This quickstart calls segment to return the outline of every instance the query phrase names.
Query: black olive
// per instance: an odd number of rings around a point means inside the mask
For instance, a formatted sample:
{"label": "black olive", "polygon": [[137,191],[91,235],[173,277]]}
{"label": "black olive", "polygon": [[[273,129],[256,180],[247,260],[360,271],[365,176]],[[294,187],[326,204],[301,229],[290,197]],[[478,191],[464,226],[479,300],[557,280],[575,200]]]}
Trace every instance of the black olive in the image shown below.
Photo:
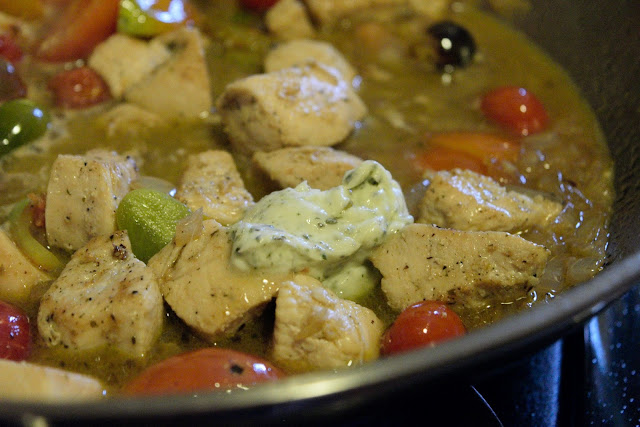
{"label": "black olive", "polygon": [[464,67],[468,65],[472,60],[476,50],[475,42],[471,34],[463,27],[451,21],[444,21],[433,24],[429,27],[427,31],[429,35],[433,38],[436,44],[436,65],[441,69],[447,66],[457,66]]}

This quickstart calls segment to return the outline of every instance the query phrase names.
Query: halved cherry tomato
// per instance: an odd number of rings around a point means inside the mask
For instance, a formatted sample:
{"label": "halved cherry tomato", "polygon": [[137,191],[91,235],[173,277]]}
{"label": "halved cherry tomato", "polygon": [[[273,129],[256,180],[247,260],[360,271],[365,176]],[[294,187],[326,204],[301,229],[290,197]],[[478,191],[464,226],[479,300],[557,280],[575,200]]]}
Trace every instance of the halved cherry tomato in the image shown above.
{"label": "halved cherry tomato", "polygon": [[255,356],[224,348],[207,348],[171,357],[148,368],[124,387],[124,393],[131,395],[153,395],[187,393],[206,391],[237,389],[244,389],[258,383],[273,381],[284,377],[284,373],[267,361]]}
{"label": "halved cherry tomato", "polygon": [[445,170],[451,170],[455,168],[466,169],[485,175],[487,174],[487,167],[481,160],[464,152],[444,147],[440,147],[436,146],[431,148],[416,156],[414,164],[418,171],[423,171],[426,169],[431,169],[436,171]]}
{"label": "halved cherry tomato", "polygon": [[489,133],[481,132],[446,132],[431,135],[426,141],[429,145],[443,147],[460,151],[482,160],[486,164],[495,160],[500,161],[507,161],[514,162],[518,159],[520,151],[520,142]]}
{"label": "halved cherry tomato", "polygon": [[12,36],[8,34],[0,34],[0,56],[10,62],[15,64],[21,60],[23,56],[23,51]]}
{"label": "halved cherry tomato", "polygon": [[111,98],[108,85],[97,72],[88,67],[79,67],[59,73],[50,80],[48,85],[49,89],[53,91],[56,103],[59,107],[75,109],[89,107],[103,102]]}
{"label": "halved cherry tomato", "polygon": [[463,323],[457,314],[440,301],[423,301],[407,308],[401,312],[392,325],[384,334],[381,346],[381,354],[386,355],[399,353],[425,346],[433,346],[443,341],[464,335],[467,331]]}
{"label": "halved cherry tomato", "polygon": [[547,127],[549,119],[546,111],[543,105],[534,94],[524,88],[515,86],[503,86],[495,89],[485,94],[482,99],[481,104],[481,108],[486,117],[518,135],[526,136],[543,130]]}
{"label": "halved cherry tomato", "polygon": [[278,2],[278,0],[240,0],[240,4],[245,8],[253,11],[260,12],[264,12],[266,11]]}
{"label": "halved cherry tomato", "polygon": [[0,301],[0,358],[18,361],[27,359],[30,353],[31,347],[31,341],[29,320],[26,314],[16,307],[2,301]]}
{"label": "halved cherry tomato", "polygon": [[42,41],[36,52],[36,57],[42,60],[56,62],[70,61],[88,56],[95,47],[115,32],[118,12],[119,0],[72,0],[63,10],[61,15],[56,16],[52,29]]}

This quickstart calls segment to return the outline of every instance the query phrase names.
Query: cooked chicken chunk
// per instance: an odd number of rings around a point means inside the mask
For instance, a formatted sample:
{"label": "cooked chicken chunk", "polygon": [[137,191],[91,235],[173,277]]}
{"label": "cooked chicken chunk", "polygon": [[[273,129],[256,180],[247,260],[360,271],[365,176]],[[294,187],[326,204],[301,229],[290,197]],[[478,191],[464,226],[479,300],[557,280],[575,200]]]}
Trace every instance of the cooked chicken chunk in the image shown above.
{"label": "cooked chicken chunk", "polygon": [[301,67],[311,62],[315,61],[338,70],[344,79],[351,84],[358,73],[355,70],[338,50],[329,43],[320,41],[305,39],[299,39],[280,44],[270,51],[267,55],[264,62],[265,72],[272,72],[296,66]]}
{"label": "cooked chicken chunk", "polygon": [[380,341],[383,330],[383,324],[372,311],[351,301],[340,299],[328,289],[323,288],[320,282],[308,276],[299,276],[290,281],[284,282],[279,290],[276,302],[276,314],[274,330],[274,340],[273,357],[281,364],[295,370],[343,368],[360,364],[378,357]]}
{"label": "cooked chicken chunk", "polygon": [[105,132],[108,137],[139,137],[147,133],[154,128],[161,126],[163,122],[159,116],[134,104],[128,103],[119,103],[113,108],[100,115],[98,119],[98,124],[104,128]]}
{"label": "cooked chicken chunk", "polygon": [[307,13],[304,5],[298,0],[280,0],[266,12],[265,21],[267,27],[270,32],[281,39],[288,40],[311,37],[315,32]]}
{"label": "cooked chicken chunk", "polygon": [[60,369],[36,365],[31,363],[6,360],[0,359],[0,400],[4,401],[11,400],[46,402],[56,402],[95,399],[104,396],[104,387],[98,380],[88,376],[70,372]]}
{"label": "cooked chicken chunk", "polygon": [[81,350],[92,349],[109,346],[132,356],[142,356],[149,350],[161,331],[164,315],[162,296],[153,273],[145,264],[134,257],[126,231],[119,231],[111,235],[96,237],[75,253],[58,278],[47,291],[41,300],[37,319],[40,335],[48,346],[62,345],[66,348]]}
{"label": "cooked chicken chunk", "polygon": [[189,157],[186,169],[181,178],[176,194],[176,198],[184,203],[193,211],[202,208],[204,215],[224,225],[232,224],[240,220],[247,208],[253,204],[253,197],[245,188],[232,156],[228,152],[219,150],[210,150]]}
{"label": "cooked chicken chunk", "polygon": [[325,190],[342,184],[343,177],[346,172],[355,168],[361,164],[363,160],[345,152],[326,147],[292,147],[266,152],[256,152],[252,158],[254,165],[282,188],[294,187],[306,180],[311,188]]}
{"label": "cooked chicken chunk", "polygon": [[508,302],[511,297],[524,295],[529,288],[536,285],[549,256],[548,250],[517,236],[502,232],[477,232],[443,229],[424,224],[411,224],[373,251],[370,259],[383,275],[382,288],[391,307],[397,311],[423,300],[440,300],[474,306],[497,301]]}
{"label": "cooked chicken chunk", "polygon": [[352,131],[356,122],[364,117],[367,111],[365,105],[347,82],[335,70],[318,63],[313,63],[300,67],[289,68],[267,74],[255,75],[235,82],[227,86],[217,103],[225,129],[237,150],[246,153],[257,151],[271,151],[282,147],[311,145],[318,146],[326,146],[333,145],[345,139]]}
{"label": "cooked chicken chunk", "polygon": [[114,98],[122,98],[166,119],[195,119],[210,111],[212,104],[207,66],[205,61],[202,36],[197,30],[181,29],[157,37],[148,42],[121,34],[116,34],[97,46],[89,59],[89,65],[97,71],[106,81]]}
{"label": "cooked chicken chunk", "polygon": [[136,104],[168,120],[192,120],[197,119],[210,112],[212,105],[212,101],[208,70],[204,53],[204,41],[199,31],[185,28],[158,36],[154,41],[165,45],[171,52],[171,58],[148,75],[137,84],[131,87],[124,95],[125,100]]}
{"label": "cooked chicken chunk", "polygon": [[20,250],[7,234],[4,230],[0,229],[0,300],[13,303],[25,302],[28,298],[33,287],[45,281],[50,280],[49,276],[32,263]]}
{"label": "cooked chicken chunk", "polygon": [[165,44],[155,41],[147,42],[124,34],[116,33],[95,48],[88,60],[89,66],[96,70],[106,81],[114,98],[121,98],[133,86],[145,78],[157,68],[166,62],[171,57],[171,53]]}
{"label": "cooked chicken chunk", "polygon": [[83,155],[59,155],[52,166],[47,191],[45,215],[47,238],[50,245],[74,251],[85,245],[92,237],[112,233],[116,228],[115,212],[121,200],[129,190],[130,183],[137,177],[136,165],[132,159],[121,156],[115,153],[102,150],[92,150]]}
{"label": "cooked chicken chunk", "polygon": [[271,275],[261,275],[254,272],[246,273],[235,270],[229,263],[231,244],[229,231],[214,220],[203,221],[196,213],[178,225],[174,240],[149,260],[149,265],[159,279],[161,290],[166,301],[180,318],[196,332],[205,338],[213,341],[221,336],[235,332],[243,323],[260,314],[266,305],[276,294],[279,283],[289,276]]}
{"label": "cooked chicken chunk", "polygon": [[328,24],[334,22],[339,19],[358,11],[369,9],[378,6],[401,5],[407,4],[407,0],[351,0],[347,1],[343,0],[305,0],[307,7],[313,18],[321,24]]}
{"label": "cooked chicken chunk", "polygon": [[433,19],[442,18],[453,0],[347,0],[304,0],[310,13],[315,21],[322,25],[331,24],[344,17],[354,13],[376,7],[395,6],[404,6]]}
{"label": "cooked chicken chunk", "polygon": [[509,191],[491,178],[468,170],[456,170],[435,172],[428,175],[430,183],[420,204],[420,214],[417,222],[433,224],[444,227],[462,230],[489,231],[505,231],[509,232],[524,231],[532,227],[545,227],[562,211],[562,204],[539,195],[532,197],[516,191]]}

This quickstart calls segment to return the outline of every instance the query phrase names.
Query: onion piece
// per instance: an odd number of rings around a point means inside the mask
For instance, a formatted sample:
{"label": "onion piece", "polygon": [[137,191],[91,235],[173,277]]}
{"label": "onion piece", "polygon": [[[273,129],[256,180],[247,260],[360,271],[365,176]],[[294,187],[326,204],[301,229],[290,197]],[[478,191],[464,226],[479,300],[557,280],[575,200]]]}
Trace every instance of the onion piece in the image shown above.
{"label": "onion piece", "polygon": [[47,271],[58,271],[62,269],[63,263],[50,251],[33,237],[30,231],[31,221],[29,213],[26,208],[29,206],[29,199],[24,199],[17,203],[11,211],[9,215],[10,231],[13,238],[18,247],[25,253],[25,255],[41,268]]}

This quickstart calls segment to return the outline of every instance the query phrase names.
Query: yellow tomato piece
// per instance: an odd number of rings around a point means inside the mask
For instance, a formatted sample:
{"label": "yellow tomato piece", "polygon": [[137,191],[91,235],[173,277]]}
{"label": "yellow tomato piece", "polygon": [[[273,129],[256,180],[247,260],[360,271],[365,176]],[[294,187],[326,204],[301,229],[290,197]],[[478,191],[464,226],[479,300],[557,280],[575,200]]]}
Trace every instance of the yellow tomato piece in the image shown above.
{"label": "yellow tomato piece", "polygon": [[427,141],[431,146],[443,147],[463,152],[479,159],[487,163],[491,162],[492,160],[516,162],[519,156],[520,150],[520,143],[517,141],[488,133],[474,132],[447,132],[432,135]]}

